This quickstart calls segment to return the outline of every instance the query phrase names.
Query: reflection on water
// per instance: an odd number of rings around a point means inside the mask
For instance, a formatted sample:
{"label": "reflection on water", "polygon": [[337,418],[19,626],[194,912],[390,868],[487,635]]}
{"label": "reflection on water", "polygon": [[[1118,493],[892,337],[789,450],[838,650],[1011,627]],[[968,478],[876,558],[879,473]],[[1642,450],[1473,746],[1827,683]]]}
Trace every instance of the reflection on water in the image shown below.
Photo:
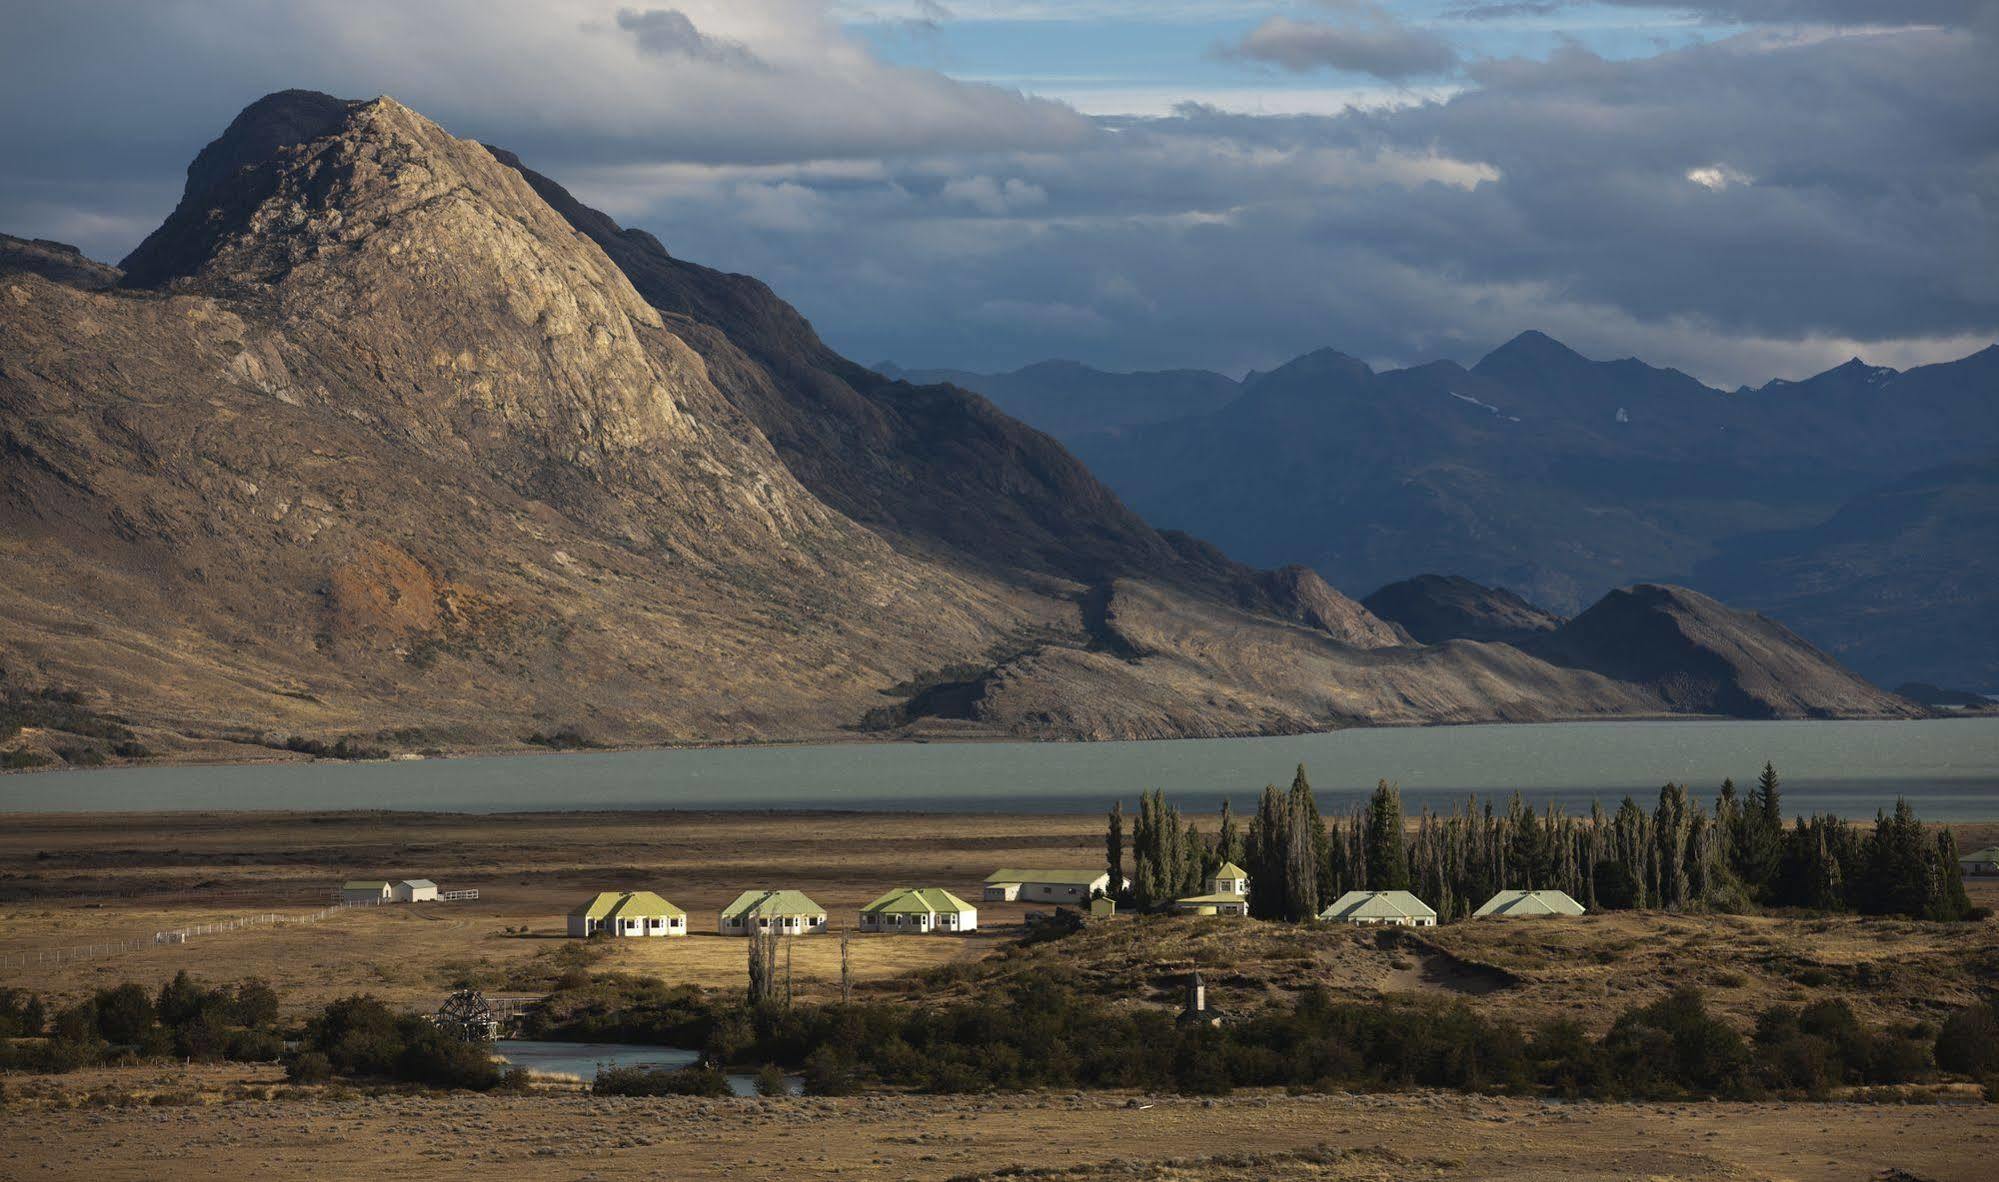
{"label": "reflection on water", "polygon": [[357,764],[326,762],[263,766],[114,768],[0,776],[0,811],[377,808],[481,812],[605,808],[752,808],[797,807],[988,812],[1097,810],[1112,798],[1163,787],[1186,810],[1214,807],[1226,795],[1240,803],[1269,782],[1287,783],[1295,763],[1307,763],[1324,807],[1339,809],[1383,779],[1400,783],[1408,806],[1441,805],[1470,793],[1505,794],[1518,788],[1536,801],[1555,800],[1576,809],[1631,793],[1645,800],[1668,780],[1687,784],[1705,797],[1727,776],[1746,785],[1769,759],[1783,774],[1787,808],[1865,815],[1905,794],[1927,820],[1999,817],[1999,718],[1880,722],[1610,722],[1369,729],[1273,738],[1101,743],[888,743],[571,753]]}
{"label": "reflection on water", "polygon": [[[593,1043],[508,1039],[495,1042],[494,1050],[510,1064],[539,1072],[574,1076],[586,1082],[593,1081],[600,1070],[616,1067],[636,1067],[660,1070],[678,1069],[695,1063],[699,1057],[698,1052],[679,1048],[611,1043]],[[752,1074],[731,1073],[728,1077],[730,1087],[737,1095],[748,1096],[756,1094]],[[800,1090],[798,1079],[787,1080],[794,1094]]]}

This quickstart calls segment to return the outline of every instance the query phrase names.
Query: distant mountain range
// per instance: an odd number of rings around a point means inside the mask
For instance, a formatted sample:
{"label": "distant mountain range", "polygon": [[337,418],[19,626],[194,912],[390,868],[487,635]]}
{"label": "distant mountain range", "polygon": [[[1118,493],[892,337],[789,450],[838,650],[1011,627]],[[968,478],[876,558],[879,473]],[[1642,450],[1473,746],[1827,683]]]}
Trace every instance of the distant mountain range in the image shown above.
{"label": "distant mountain range", "polygon": [[[1439,629],[1423,644],[1297,564],[1261,570],[1185,533],[1155,529],[1054,439],[953,385],[897,381],[838,356],[765,284],[680,260],[649,234],[621,227],[506,151],[457,138],[402,104],[287,90],[253,103],[192,162],[180,206],[116,269],[55,243],[0,238],[0,767],[167,755],[233,758],[287,751],[479,750],[526,744],[730,742],[856,735],[1140,738],[1288,733],[1350,725],[1721,714],[1749,717],[1908,716],[1922,709],[1870,685],[1779,625],[1679,587],[1639,586],[1509,644]],[[1201,417],[1142,423],[1116,410],[1129,437],[1197,458],[1172,432],[1265,404],[1281,419],[1373,380],[1358,363],[1322,356],[1292,375],[1267,374],[1217,410],[1227,383],[1158,378]],[[1437,421],[1465,416],[1464,439],[1496,428],[1446,395]],[[1230,493],[1227,502],[1284,522],[1292,508]],[[1502,398],[1499,380],[1455,378],[1462,397]],[[1247,430],[1218,437],[1231,455],[1268,447]]]}
{"label": "distant mountain range", "polygon": [[1999,348],[1903,372],[1853,360],[1812,378],[1723,391],[1636,360],[1592,361],[1540,332],[1524,332],[1467,369],[1449,360],[1383,372],[1331,349],[1233,383],[1219,373],[1105,374],[1065,361],[994,375],[924,371],[986,395],[999,407],[1055,434],[1150,522],[1194,533],[1253,564],[1303,563],[1355,596],[1419,574],[1447,571],[1512,590],[1553,611],[1571,615],[1610,589],[1642,579],[1682,582],[1778,617],[1875,680],[1999,688],[1999,594],[1992,576],[1999,531],[1990,471],[1999,451]]}

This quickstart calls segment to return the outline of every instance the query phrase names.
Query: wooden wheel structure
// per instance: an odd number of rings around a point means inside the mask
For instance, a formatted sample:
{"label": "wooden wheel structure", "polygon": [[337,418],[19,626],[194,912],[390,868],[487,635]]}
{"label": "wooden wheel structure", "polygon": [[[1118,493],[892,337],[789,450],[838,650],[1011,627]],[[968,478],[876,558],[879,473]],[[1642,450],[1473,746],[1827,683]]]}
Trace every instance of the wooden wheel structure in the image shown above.
{"label": "wooden wheel structure", "polygon": [[466,1042],[490,1042],[497,1034],[499,1022],[483,993],[475,989],[462,989],[453,993],[442,1003],[434,1019],[439,1028]]}

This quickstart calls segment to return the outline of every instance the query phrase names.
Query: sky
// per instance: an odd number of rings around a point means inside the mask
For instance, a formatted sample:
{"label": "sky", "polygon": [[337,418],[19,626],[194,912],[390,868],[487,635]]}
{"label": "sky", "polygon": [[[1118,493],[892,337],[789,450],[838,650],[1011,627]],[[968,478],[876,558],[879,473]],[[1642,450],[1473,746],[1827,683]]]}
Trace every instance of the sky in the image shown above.
{"label": "sky", "polygon": [[862,362],[1000,370],[1058,356],[1113,369],[1210,368],[1240,374],[1328,345],[1382,366],[1477,356],[1525,328],[1541,329],[1596,357],[1638,356],[1724,386],[1806,376],[1856,355],[1896,367],[1955,358],[1999,341],[1999,0],[1164,0],[0,0],[0,232],[66,241],[115,262],[174,207],[188,160],[250,100],[286,86],[400,99],[458,134],[508,148],[623,222],[653,231],[678,257],[761,277],[806,314],[832,346]]}

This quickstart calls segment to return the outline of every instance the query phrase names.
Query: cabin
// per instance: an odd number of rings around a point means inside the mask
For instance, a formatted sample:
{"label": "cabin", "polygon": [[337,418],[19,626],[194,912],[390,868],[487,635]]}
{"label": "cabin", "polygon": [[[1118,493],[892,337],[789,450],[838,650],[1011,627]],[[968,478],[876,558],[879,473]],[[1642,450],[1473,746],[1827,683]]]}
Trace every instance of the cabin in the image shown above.
{"label": "cabin", "polygon": [[435,901],[439,899],[439,889],[433,881],[426,879],[402,880],[392,883],[391,890],[392,902],[409,903],[424,901]]}
{"label": "cabin", "polygon": [[825,932],[827,919],[825,910],[801,892],[793,890],[750,890],[744,891],[719,913],[718,932],[723,935],[747,935],[760,930],[772,930],[785,935],[811,935]]}
{"label": "cabin", "polygon": [[1988,876],[1999,875],[1999,846],[1983,848],[1961,856],[1958,861],[1961,873],[1967,876]]}
{"label": "cabin", "polygon": [[1375,891],[1348,891],[1319,913],[1319,920],[1365,926],[1391,926],[1424,927],[1437,925],[1437,913],[1410,892],[1401,890]]}
{"label": "cabin", "polygon": [[[1008,869],[996,870],[984,880],[984,899],[991,901],[1023,901],[1084,903],[1093,896],[1116,893],[1111,889],[1109,872],[1100,870],[1050,869]],[[1128,883],[1128,878],[1116,888],[1121,891]]]}
{"label": "cabin", "polygon": [[1474,912],[1473,918],[1506,918],[1523,917],[1578,916],[1585,914],[1586,908],[1562,890],[1500,890]]}
{"label": "cabin", "polygon": [[1207,893],[1175,900],[1172,905],[1174,910],[1183,913],[1204,915],[1247,916],[1249,881],[1247,873],[1230,861],[1218,869],[1206,881]]}
{"label": "cabin", "polygon": [[392,889],[389,880],[351,880],[342,884],[339,893],[341,903],[347,905],[375,905],[392,901]]}
{"label": "cabin", "polygon": [[977,912],[974,907],[944,888],[896,888],[876,899],[859,912],[859,931],[898,934],[963,933],[977,930]]}
{"label": "cabin", "polygon": [[571,937],[586,938],[600,933],[620,937],[678,937],[688,935],[686,912],[652,891],[627,891],[623,892],[601,892],[568,913],[567,932]]}

